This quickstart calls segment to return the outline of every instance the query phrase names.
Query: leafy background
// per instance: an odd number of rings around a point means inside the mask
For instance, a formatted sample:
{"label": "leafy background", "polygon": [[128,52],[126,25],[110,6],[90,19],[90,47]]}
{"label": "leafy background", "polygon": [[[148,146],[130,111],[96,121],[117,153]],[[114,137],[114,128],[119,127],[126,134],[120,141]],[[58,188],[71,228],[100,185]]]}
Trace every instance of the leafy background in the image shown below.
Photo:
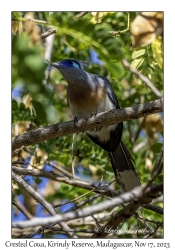
{"label": "leafy background", "polygon": [[[110,81],[122,108],[127,107],[157,99],[154,93],[139,79],[130,71],[123,66],[121,60],[125,58],[144,75],[148,77],[161,93],[163,93],[163,71],[162,67],[163,49],[163,41],[162,36],[158,36],[154,41],[149,44],[133,47],[130,29],[115,36],[110,35],[110,30],[119,31],[127,29],[128,13],[122,12],[110,12],[89,13],[80,19],[76,18],[77,12],[12,12],[12,137],[41,126],[71,120],[72,117],[67,104],[66,93],[67,84],[59,72],[50,66],[50,62],[46,58],[46,41],[41,39],[40,35],[52,27],[57,29],[53,42],[52,54],[50,52],[50,61],[55,62],[67,58],[73,58],[88,61],[87,71],[96,74],[106,76]],[[135,167],[142,184],[147,182],[162,146],[163,137],[162,128],[162,113],[123,123],[124,125],[123,139],[135,161]],[[27,147],[18,152],[13,154],[13,161],[24,159],[30,168],[43,168],[49,171],[53,170],[59,173],[63,168],[69,175],[72,170],[72,146],[73,138],[71,134],[63,137]],[[83,133],[75,136],[74,141],[73,154],[75,158],[75,175],[91,182],[98,184],[103,175],[108,160],[107,153],[92,142],[92,141]],[[51,203],[56,204],[71,200],[88,191],[61,183],[56,183],[47,179],[24,176],[25,181],[31,185]],[[23,190],[13,183],[13,198],[17,197],[31,214],[40,217],[49,216],[47,212],[38,204]],[[112,168],[109,163],[102,182],[107,183],[114,179]],[[24,220],[27,218],[12,205],[12,220]],[[162,216],[144,209],[144,216],[158,221],[162,221]],[[120,227],[129,227],[141,224],[136,218],[132,217]],[[57,209],[58,213],[63,213],[74,204],[70,203]],[[130,12],[130,22],[138,16],[139,12]],[[63,234],[47,234],[46,237],[68,237]],[[119,237],[130,238],[136,235],[125,233]],[[163,179],[161,173],[154,182],[160,183]],[[162,229],[152,237],[162,237]],[[95,204],[105,198],[100,197],[91,203]],[[155,204],[163,206],[162,200],[158,200]],[[120,189],[117,185],[113,183],[113,189]],[[34,18],[35,22],[27,20],[29,18]],[[13,237],[19,237],[16,233]],[[40,234],[33,237],[41,237]]]}

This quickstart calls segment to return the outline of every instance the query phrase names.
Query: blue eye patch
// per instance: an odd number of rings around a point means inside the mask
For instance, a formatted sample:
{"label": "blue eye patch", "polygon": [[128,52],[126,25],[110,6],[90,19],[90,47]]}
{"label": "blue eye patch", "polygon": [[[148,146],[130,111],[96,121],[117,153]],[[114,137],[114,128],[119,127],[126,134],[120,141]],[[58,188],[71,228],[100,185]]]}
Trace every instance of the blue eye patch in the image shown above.
{"label": "blue eye patch", "polygon": [[73,67],[80,69],[80,65],[76,62],[72,60],[69,59],[69,60],[64,61],[64,63],[66,66]]}

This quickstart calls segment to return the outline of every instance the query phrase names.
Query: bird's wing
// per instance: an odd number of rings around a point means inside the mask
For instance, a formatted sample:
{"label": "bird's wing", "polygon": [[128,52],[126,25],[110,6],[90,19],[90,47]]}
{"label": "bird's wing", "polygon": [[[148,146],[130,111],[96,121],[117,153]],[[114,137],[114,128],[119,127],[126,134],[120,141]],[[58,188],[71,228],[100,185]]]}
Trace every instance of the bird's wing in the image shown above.
{"label": "bird's wing", "polygon": [[115,105],[116,109],[120,109],[120,107],[116,96],[113,90],[109,81],[106,77],[101,77],[105,82],[107,93],[108,96],[113,103]]}

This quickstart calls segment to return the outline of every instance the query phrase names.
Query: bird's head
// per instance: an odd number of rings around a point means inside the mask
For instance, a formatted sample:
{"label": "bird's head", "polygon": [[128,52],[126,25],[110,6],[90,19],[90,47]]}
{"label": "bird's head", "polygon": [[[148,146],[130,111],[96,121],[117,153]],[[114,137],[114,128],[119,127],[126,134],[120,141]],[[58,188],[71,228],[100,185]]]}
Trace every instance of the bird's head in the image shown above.
{"label": "bird's head", "polygon": [[84,62],[79,60],[68,58],[70,59],[66,59],[59,62],[55,62],[51,64],[51,65],[59,70],[62,69],[71,69],[75,68],[80,69],[84,69]]}
{"label": "bird's head", "polygon": [[68,59],[66,59],[59,62],[52,63],[51,65],[59,70],[62,75],[66,80],[68,84],[71,84],[73,82],[79,81],[85,78],[86,72],[85,70],[84,72],[84,66],[88,63],[83,61],[70,58]]}

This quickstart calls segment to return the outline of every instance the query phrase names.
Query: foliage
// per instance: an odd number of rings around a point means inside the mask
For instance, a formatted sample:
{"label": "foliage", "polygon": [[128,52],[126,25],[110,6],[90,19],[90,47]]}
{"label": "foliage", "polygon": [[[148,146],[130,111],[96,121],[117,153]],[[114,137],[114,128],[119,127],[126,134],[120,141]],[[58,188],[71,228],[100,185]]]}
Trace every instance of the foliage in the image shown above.
{"label": "foliage", "polygon": [[[139,79],[130,71],[124,68],[121,60],[125,58],[144,75],[148,77],[162,94],[163,90],[162,53],[163,44],[161,35],[150,45],[133,48],[130,31],[115,37],[108,34],[110,30],[124,30],[127,26],[127,14],[123,12],[106,12],[94,21],[95,15],[90,13],[79,19],[75,17],[77,13],[73,12],[36,12],[32,14],[37,22],[25,21],[29,13],[21,12],[13,12],[12,39],[12,86],[13,90],[12,113],[12,121],[13,125],[12,135],[14,136],[34,128],[72,119],[67,103],[66,94],[66,83],[58,71],[50,67],[49,62],[45,61],[46,43],[38,37],[36,42],[35,32],[44,33],[51,27],[57,28],[50,61],[55,62],[67,58],[76,58],[82,60],[89,61],[88,71],[95,74],[106,76],[110,81],[118,99],[121,107],[129,107],[139,103],[149,102],[156,99],[155,94]],[[148,122],[142,119],[134,120],[124,123],[123,139],[135,161],[135,167],[142,183],[146,183],[157,159],[162,139],[161,131],[162,127],[162,113],[156,117],[152,116]],[[13,155],[13,161],[23,159],[38,168],[43,168],[56,171],[50,164],[55,163],[71,173],[72,169],[72,144],[74,138],[70,135],[55,140],[51,140],[25,148]],[[95,183],[99,182],[104,172],[108,160],[107,153],[96,145],[84,134],[75,136],[73,150],[76,164],[75,169],[76,176]],[[42,178],[31,178],[31,185],[39,190],[43,185],[47,186],[44,196],[50,203],[61,203],[63,199],[71,200],[87,192],[86,190],[59,183],[47,182]],[[109,163],[103,178],[105,184],[114,179],[112,168]],[[160,221],[162,217],[147,210],[144,217]],[[28,210],[34,205],[29,197],[24,195],[25,205]],[[125,223],[127,227],[136,226],[138,221],[133,217]],[[129,14],[131,22],[137,16],[138,12],[133,12]],[[32,95],[28,105],[23,101],[27,95]],[[100,198],[91,202],[94,204],[105,198]],[[154,236],[162,238],[162,231]],[[33,31],[32,35],[28,31],[31,24]],[[162,174],[159,174],[159,183],[163,180]],[[14,186],[14,190],[19,193],[19,187]],[[153,123],[155,131],[150,132]],[[94,52],[98,53],[98,58],[94,57]],[[131,237],[125,233],[122,237]],[[56,211],[63,212],[62,207]],[[115,189],[119,189],[117,185],[113,185]],[[29,22],[26,29],[26,22]],[[139,147],[144,142],[144,146]]]}

